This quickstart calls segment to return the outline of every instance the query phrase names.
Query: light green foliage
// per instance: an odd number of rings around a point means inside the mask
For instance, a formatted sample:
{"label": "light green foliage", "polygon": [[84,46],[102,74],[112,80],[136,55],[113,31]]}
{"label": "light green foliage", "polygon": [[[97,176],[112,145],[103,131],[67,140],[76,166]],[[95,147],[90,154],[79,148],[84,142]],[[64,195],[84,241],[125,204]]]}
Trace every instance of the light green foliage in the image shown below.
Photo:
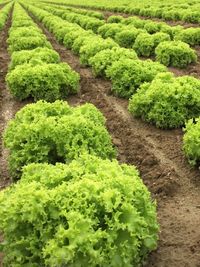
{"label": "light green foliage", "polygon": [[186,126],[184,130],[185,132],[183,138],[183,148],[186,155],[192,165],[199,165],[200,161],[200,125],[199,114],[195,120],[193,119],[189,120],[186,124]]}
{"label": "light green foliage", "polygon": [[169,34],[161,32],[158,32],[152,35],[153,37],[154,45],[155,49],[159,44],[160,43],[164,42],[165,41],[170,41],[170,37]]}
{"label": "light green foliage", "polygon": [[0,228],[3,232],[5,241],[2,248],[6,253],[4,260],[4,267],[17,266],[29,266],[34,267],[43,266],[60,267],[64,266],[95,267],[139,267],[150,251],[156,248],[158,235],[158,228],[155,203],[150,199],[150,194],[140,178],[135,168],[124,164],[120,165],[115,161],[103,160],[93,156],[86,155],[66,165],[60,163],[55,165],[41,164],[31,164],[24,168],[22,179],[10,188],[0,193]]}
{"label": "light green foliage", "polygon": [[28,18],[29,19],[24,18],[20,18],[22,19],[13,20],[12,24],[12,28],[25,27],[34,27],[35,25],[35,24],[32,20]]}
{"label": "light green foliage", "polygon": [[8,17],[8,15],[11,9],[12,5],[12,3],[10,4],[5,5],[2,9],[1,7],[0,14],[0,31],[2,30],[5,24]]}
{"label": "light green foliage", "polygon": [[83,45],[87,42],[89,41],[93,42],[93,41],[96,36],[93,36],[95,35],[87,31],[86,32],[77,38],[75,40],[72,46],[72,49],[73,53],[78,55],[80,54],[80,50]]}
{"label": "light green foliage", "polygon": [[79,30],[73,31],[69,31],[65,36],[63,40],[63,42],[66,48],[67,48],[71,49],[76,39],[79,38],[87,36],[91,36],[92,34],[94,37],[94,33],[92,31],[88,31],[81,29]]}
{"label": "light green foliage", "polygon": [[128,48],[132,48],[137,36],[141,33],[142,33],[146,32],[144,31],[143,30],[132,27],[130,27],[130,29],[120,31],[120,32],[115,35],[115,41],[121,46]]}
{"label": "light green foliage", "polygon": [[181,14],[175,10],[164,10],[162,13],[162,18],[166,20],[171,20],[176,21],[181,20]]}
{"label": "light green foliage", "polygon": [[25,63],[29,63],[38,62],[39,64],[48,63],[59,63],[60,61],[60,57],[57,52],[51,49],[47,48],[42,48],[38,47],[38,48],[31,50],[25,50],[14,52],[12,54],[11,58],[11,62],[9,66],[9,69],[14,69],[16,66],[21,65]]}
{"label": "light green foliage", "polygon": [[199,10],[197,11],[192,11],[192,13],[190,9],[189,11],[184,12],[183,17],[182,15],[182,20],[186,21],[187,22],[196,23],[200,23],[200,17]]}
{"label": "light green foliage", "polygon": [[159,45],[158,44],[163,42],[164,41],[170,41],[170,36],[166,33],[159,32],[154,34],[142,33],[138,35],[133,46],[134,49],[139,56],[144,56],[146,57],[153,56],[155,52],[155,48]]}
{"label": "light green foliage", "polygon": [[[52,31],[55,36],[57,41],[61,44],[63,44],[63,41],[66,34],[70,32],[70,30],[74,31],[78,31],[80,30],[79,27],[77,24],[76,26],[78,26],[78,27],[72,27],[74,28],[70,27],[69,29],[69,25],[67,28],[65,25],[60,24],[60,27],[57,26],[51,27],[51,33]],[[47,28],[47,23],[48,24],[46,21],[45,25]],[[50,27],[48,27],[49,31],[50,29]]]}
{"label": "light green foliage", "polygon": [[13,96],[20,100],[32,97],[36,100],[43,99],[49,101],[55,101],[55,100],[77,92],[79,87],[79,75],[74,71],[65,63],[55,64],[48,64],[40,62],[36,58],[34,62],[21,65],[18,66],[13,70],[7,74],[6,79],[7,84]]}
{"label": "light green foliage", "polygon": [[41,35],[37,36],[34,36],[22,37],[15,39],[15,41],[11,44],[9,46],[9,50],[11,53],[15,51],[25,50],[29,50],[34,49],[38,47],[43,47],[52,48],[51,44],[47,40],[45,36]]}
{"label": "light green foliage", "polygon": [[114,38],[115,38],[115,36],[118,32],[122,30],[123,25],[116,23],[108,23],[106,24],[102,25],[104,26],[99,27],[98,31],[98,35],[99,34],[104,38],[109,38],[107,37]]}
{"label": "light green foliage", "polygon": [[53,14],[59,16],[65,20],[66,20],[69,22],[76,23],[82,27],[87,30],[92,30],[96,33],[99,27],[100,27],[106,23],[102,20],[102,18],[100,19],[86,15],[78,14],[78,13],[67,10],[61,10],[48,6],[44,6],[43,8]]}
{"label": "light green foliage", "polygon": [[200,116],[200,81],[192,77],[184,76],[176,78],[170,73],[163,74],[158,74],[154,80],[150,83],[147,83],[141,86],[141,87],[137,92],[129,101],[129,110],[135,117],[140,117],[144,120],[152,123],[161,128],[175,128],[183,126],[188,119]]}
{"label": "light green foliage", "polygon": [[14,42],[15,44],[16,39],[23,37],[34,37],[38,36],[41,37],[42,35],[42,33],[39,28],[31,26],[29,27],[25,27],[11,28],[9,32],[9,39],[8,37],[7,42],[9,45],[13,45]]}
{"label": "light green foliage", "polygon": [[[66,1],[59,1],[68,4],[77,6],[79,5],[86,8],[91,9],[98,9],[106,11],[126,13],[132,15],[138,15],[147,17],[151,18],[155,17],[157,18],[175,21],[176,20],[180,20],[189,22],[194,23],[200,23],[200,11],[199,13],[200,4],[198,0],[193,1],[189,0],[171,0],[165,1],[151,0],[153,1],[145,0],[141,1],[135,0],[129,1],[131,0],[114,0],[110,1],[106,0],[84,0],[84,2],[80,0],[64,0]],[[142,19],[136,18],[131,16],[129,20],[134,20],[138,19],[138,22],[141,23]],[[146,21],[143,19],[144,23]]]}
{"label": "light green foliage", "polygon": [[94,56],[99,52],[105,49],[116,47],[118,47],[117,43],[116,43],[111,39],[109,38],[105,40],[100,37],[96,37],[95,39],[94,37],[91,43],[90,39],[85,42],[84,43],[80,50],[80,60],[81,64],[88,65],[89,63],[89,59]]}
{"label": "light green foliage", "polygon": [[105,127],[105,120],[103,116],[93,105],[89,104],[74,108],[67,105],[67,103],[60,101],[49,103],[40,101],[35,104],[31,104],[26,106],[17,113],[14,119],[10,121],[4,135],[4,140],[5,146],[10,150],[9,161],[9,167],[11,174],[14,179],[20,177],[21,170],[23,166],[33,162],[45,162],[54,164],[57,162],[67,162],[77,157],[81,154],[86,152],[104,158],[111,158],[115,156],[115,151],[112,146],[111,139]]}
{"label": "light green foliage", "polygon": [[148,57],[154,53],[154,48],[155,50],[153,36],[150,34],[146,33],[142,33],[138,35],[133,46],[133,48],[139,56],[143,56]]}
{"label": "light green foliage", "polygon": [[119,16],[111,15],[113,16],[109,16],[109,18],[107,20],[108,23],[119,23],[120,22],[121,23],[124,19],[124,17],[123,16]]}
{"label": "light green foliage", "polygon": [[84,28],[87,30],[91,30],[95,32],[96,34],[97,32],[99,27],[100,27],[105,24],[105,22],[101,20],[93,18],[90,18],[86,17],[86,26]]}
{"label": "light green foliage", "polygon": [[152,21],[148,21],[150,22],[145,23],[144,28],[149,34],[153,34],[160,31],[163,24],[161,23],[156,22]]}
{"label": "light green foliage", "polygon": [[131,25],[137,28],[144,28],[144,26],[146,22],[146,21],[141,19],[137,17],[130,17],[128,18],[123,21],[122,22],[122,23],[127,25]]}
{"label": "light green foliage", "polygon": [[[65,11],[68,10],[72,12],[73,12],[84,15],[97,18],[100,19],[104,19],[104,15],[102,13],[98,12],[85,9],[81,9],[69,7],[63,6],[63,7],[59,5],[60,6],[54,6],[57,8],[65,10]],[[41,3],[40,5],[37,6],[41,7]]]}
{"label": "light green foliage", "polygon": [[160,64],[152,62],[151,60],[146,60],[146,61],[127,59],[122,58],[122,59],[113,63],[111,67],[110,66],[106,72],[107,77],[111,78],[112,84],[112,89],[113,93],[121,97],[128,98],[139,88],[139,86],[145,82],[149,82],[153,80],[153,79],[158,73],[166,71],[166,67]]}
{"label": "light green foliage", "polygon": [[155,51],[156,56],[156,60],[167,66],[171,66],[180,68],[184,68],[188,66],[189,64],[194,63],[197,61],[197,56],[195,51],[189,47],[189,45],[180,41],[165,41],[167,42],[163,42],[158,45]]}
{"label": "light green foliage", "polygon": [[166,33],[170,35],[171,40],[173,40],[176,35],[178,34],[184,29],[183,26],[177,25],[178,26],[174,26],[172,27],[166,24],[164,26],[163,24],[160,31]]}
{"label": "light green foliage", "polygon": [[80,30],[76,31],[70,31],[67,33],[66,34],[63,40],[63,43],[66,48],[71,49],[72,46],[74,41],[86,31],[84,30]]}
{"label": "light green foliage", "polygon": [[200,45],[200,28],[188,28],[183,30],[175,36],[175,40],[179,40],[188,44],[192,46],[199,45]]}
{"label": "light green foliage", "polygon": [[117,47],[115,47],[111,49],[106,49],[99,52],[93,57],[89,59],[89,64],[92,68],[92,70],[95,76],[106,76],[106,70],[115,62],[123,58],[136,59],[138,59],[137,55],[134,50],[131,50],[123,48]]}

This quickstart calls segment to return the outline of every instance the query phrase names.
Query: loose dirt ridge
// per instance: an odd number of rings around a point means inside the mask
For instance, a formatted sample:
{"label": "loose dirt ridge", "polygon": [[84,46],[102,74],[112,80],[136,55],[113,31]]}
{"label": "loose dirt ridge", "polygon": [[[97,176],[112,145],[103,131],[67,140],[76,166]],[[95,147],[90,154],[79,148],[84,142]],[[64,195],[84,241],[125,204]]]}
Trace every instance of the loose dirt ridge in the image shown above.
{"label": "loose dirt ridge", "polygon": [[[190,168],[184,156],[181,148],[182,144],[182,130],[163,131],[134,118],[127,111],[127,101],[114,97],[110,95],[111,84],[109,81],[94,78],[90,69],[82,67],[79,62],[79,59],[63,46],[57,43],[56,39],[39,23],[38,23],[55,49],[60,54],[62,61],[66,62],[75,70],[80,73],[81,79],[81,88],[80,92],[77,96],[69,97],[68,102],[72,105],[76,105],[88,102],[92,103],[103,112],[107,120],[107,127],[112,136],[113,141],[118,149],[118,161],[136,165],[140,171],[142,178],[152,193],[153,198],[157,200],[158,208],[158,216],[161,227],[160,239],[157,251],[153,252],[148,259],[146,267],[200,267],[200,235],[199,231],[200,217],[200,196],[199,192],[200,184],[200,175],[199,170]],[[1,115],[0,128],[1,134],[8,121],[15,113],[20,108],[28,102],[19,103],[13,100],[6,89],[4,79],[6,74],[9,58],[6,48],[7,31],[10,24],[10,18],[5,29],[0,35],[0,42],[1,46],[0,53],[0,70],[3,70],[0,80],[1,96]],[[8,179],[7,165],[5,159],[6,154],[3,149],[1,154],[0,165],[2,175],[0,185],[4,186]]]}

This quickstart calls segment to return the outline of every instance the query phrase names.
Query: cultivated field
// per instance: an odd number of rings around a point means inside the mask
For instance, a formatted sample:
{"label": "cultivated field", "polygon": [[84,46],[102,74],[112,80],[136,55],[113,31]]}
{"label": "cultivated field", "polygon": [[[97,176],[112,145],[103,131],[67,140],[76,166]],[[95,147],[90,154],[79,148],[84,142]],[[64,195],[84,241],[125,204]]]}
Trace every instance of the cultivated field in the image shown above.
{"label": "cultivated field", "polygon": [[199,171],[200,153],[200,61],[200,2],[181,0],[163,2],[159,1],[138,1],[116,0],[112,1],[98,0],[0,1],[0,191],[0,266],[7,267],[36,266],[111,267],[200,267],[200,175]]}

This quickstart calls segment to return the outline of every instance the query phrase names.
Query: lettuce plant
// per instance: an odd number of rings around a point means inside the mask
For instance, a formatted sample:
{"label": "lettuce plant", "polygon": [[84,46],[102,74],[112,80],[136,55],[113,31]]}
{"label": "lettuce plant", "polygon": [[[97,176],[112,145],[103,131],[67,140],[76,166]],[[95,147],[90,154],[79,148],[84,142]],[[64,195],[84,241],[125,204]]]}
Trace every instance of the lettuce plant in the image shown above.
{"label": "lettuce plant", "polygon": [[139,56],[143,56],[148,57],[154,55],[155,51],[155,49],[158,45],[158,44],[163,42],[164,41],[170,41],[170,36],[166,33],[159,32],[154,34],[142,33],[138,35],[133,46],[134,49]]}
{"label": "lettuce plant", "polygon": [[50,266],[60,267],[64,266],[95,267],[103,267],[107,266],[116,267],[139,267],[146,258],[149,252],[156,248],[158,236],[158,227],[155,204],[151,199],[150,194],[140,178],[138,172],[133,166],[119,165],[117,161],[104,160],[93,156],[85,155],[67,165],[59,163],[55,165],[41,164],[30,164],[23,169],[22,179],[16,184],[0,193],[0,229],[3,233],[5,242],[1,245],[5,253],[4,262],[4,267],[13,266]]}
{"label": "lettuce plant", "polygon": [[185,127],[184,130],[183,143],[183,147],[185,154],[189,160],[190,164],[195,165],[199,165],[200,161],[200,122],[199,118],[200,116],[198,114],[197,119],[191,119],[187,122]]}
{"label": "lettuce plant", "polygon": [[49,103],[40,101],[35,104],[28,105],[21,109],[16,115],[14,119],[10,121],[4,135],[4,140],[5,146],[10,150],[9,161],[9,166],[11,174],[14,179],[20,177],[22,167],[33,162],[46,162],[54,164],[57,162],[67,162],[77,157],[82,153],[88,152],[89,153],[104,158],[111,158],[115,156],[115,151],[112,145],[110,137],[105,127],[105,120],[103,116],[93,105],[89,104],[74,108],[67,105],[67,103],[60,101]]}
{"label": "lettuce plant", "polygon": [[13,96],[20,100],[32,97],[36,100],[43,99],[49,101],[54,101],[63,97],[65,97],[69,94],[72,94],[77,92],[79,88],[79,75],[74,71],[65,63],[55,64],[49,64],[43,63],[39,60],[36,59],[34,63],[26,63],[18,66],[6,75],[6,80],[7,84]]}
{"label": "lettuce plant", "polygon": [[171,66],[181,68],[186,68],[189,64],[194,63],[197,61],[197,56],[195,51],[189,47],[189,45],[183,42],[179,41],[167,41],[165,42],[161,42],[157,47],[155,51],[156,56],[156,60],[167,66]]}
{"label": "lettuce plant", "polygon": [[41,37],[42,35],[42,33],[39,28],[31,26],[30,27],[26,27],[12,28],[11,29],[9,32],[9,39],[8,37],[7,42],[9,45],[13,45],[15,43],[16,39],[23,37]]}
{"label": "lettuce plant", "polygon": [[128,98],[133,94],[134,94],[141,84],[152,81],[153,79],[158,73],[166,71],[166,67],[158,63],[152,62],[151,60],[147,60],[145,61],[129,59],[121,58],[121,59],[115,62],[108,68],[106,72],[106,76],[111,79],[112,83],[112,92],[118,96],[126,98]]}
{"label": "lettuce plant", "polygon": [[36,62],[37,61],[43,63],[58,63],[60,62],[60,58],[59,54],[55,51],[51,49],[44,47],[45,48],[38,47],[38,48],[31,50],[25,50],[14,52],[12,53],[11,58],[11,62],[9,66],[9,69],[13,69],[17,66],[26,63]]}
{"label": "lettuce plant", "polygon": [[123,16],[119,16],[111,15],[113,16],[109,16],[108,20],[107,18],[107,23],[121,23],[124,19],[124,17]]}
{"label": "lettuce plant", "polygon": [[72,46],[74,42],[79,36],[83,36],[83,33],[84,35],[86,31],[82,29],[74,31],[69,31],[68,34],[67,32],[63,40],[63,43],[65,47],[71,49]]}
{"label": "lettuce plant", "polygon": [[118,32],[115,36],[115,41],[121,46],[128,48],[132,48],[133,45],[137,37],[140,33],[145,33],[145,31],[143,30],[132,27],[130,27],[130,29],[123,30]]}
{"label": "lettuce plant", "polygon": [[96,36],[94,36],[94,34],[88,31],[85,31],[85,33],[75,39],[72,45],[72,48],[71,48],[74,54],[78,55],[80,54],[80,50],[82,46],[89,41],[93,42],[93,41]]}
{"label": "lettuce plant", "polygon": [[149,34],[153,34],[158,32],[160,31],[163,24],[164,23],[153,22],[155,21],[150,21],[146,23],[145,22],[144,28]]}
{"label": "lettuce plant", "polygon": [[111,49],[106,49],[99,52],[93,57],[89,59],[89,64],[92,68],[93,74],[96,76],[106,76],[106,70],[115,62],[123,58],[136,59],[138,59],[137,55],[134,50],[131,50],[123,48],[118,47],[114,47]]}
{"label": "lettuce plant", "polygon": [[81,64],[88,65],[89,63],[89,59],[94,56],[99,52],[105,49],[116,47],[118,47],[118,46],[113,40],[109,38],[105,40],[100,37],[97,37],[92,39],[92,43],[90,40],[90,39],[85,42],[84,43],[80,50],[80,60]]}
{"label": "lettuce plant", "polygon": [[188,28],[186,29],[185,29],[180,32],[175,36],[175,40],[179,40],[188,44],[192,46],[199,45],[200,45],[200,28]]}
{"label": "lettuce plant", "polygon": [[155,47],[154,48],[154,43],[153,36],[150,34],[146,33],[142,33],[138,35],[133,46],[133,48],[139,56],[143,56],[148,57],[153,54]]}
{"label": "lettuce plant", "polygon": [[5,24],[8,17],[10,11],[12,7],[12,3],[8,3],[10,4],[7,4],[3,7],[1,8],[0,15],[0,31],[2,30]]}
{"label": "lettuce plant", "polygon": [[99,34],[104,38],[109,38],[107,37],[114,38],[115,38],[115,35],[119,32],[120,32],[123,26],[123,25],[116,23],[107,23],[109,24],[105,24],[100,27],[99,26],[98,33]]}
{"label": "lettuce plant", "polygon": [[17,38],[14,42],[9,45],[9,50],[12,54],[15,51],[25,50],[29,50],[34,49],[38,47],[43,47],[52,48],[51,44],[47,40],[45,36],[41,35],[37,36],[33,36],[23,37]]}
{"label": "lettuce plant", "polygon": [[200,116],[200,82],[199,80],[189,76],[184,76],[176,78],[170,73],[166,73],[162,74],[158,74],[152,82],[142,85],[135,95],[129,100],[129,110],[134,116],[139,117],[148,122],[150,122],[161,128],[175,128],[183,126],[185,122],[189,119],[194,118]]}

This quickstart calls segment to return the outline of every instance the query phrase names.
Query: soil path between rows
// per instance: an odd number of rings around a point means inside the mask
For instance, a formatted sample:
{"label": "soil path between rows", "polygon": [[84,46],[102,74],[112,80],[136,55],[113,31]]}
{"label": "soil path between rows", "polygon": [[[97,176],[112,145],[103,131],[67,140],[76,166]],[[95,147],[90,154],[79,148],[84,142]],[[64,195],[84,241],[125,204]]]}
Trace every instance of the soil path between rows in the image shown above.
{"label": "soil path between rows", "polygon": [[199,192],[200,184],[200,175],[199,170],[190,167],[182,152],[182,133],[181,129],[167,131],[159,130],[154,127],[134,118],[128,113],[127,108],[128,102],[110,95],[111,87],[111,83],[105,80],[94,78],[90,69],[80,65],[79,58],[56,41],[55,37],[44,28],[42,24],[38,22],[38,25],[42,28],[48,39],[52,44],[55,50],[60,54],[62,61],[66,62],[75,70],[80,73],[81,79],[81,89],[79,95],[68,99],[69,103],[75,105],[87,102],[93,103],[96,107],[100,109],[107,119],[107,127],[112,136],[113,142],[117,146],[119,154],[118,161],[136,165],[139,170],[144,181],[158,202],[158,216],[161,227],[160,238],[158,249],[150,255],[146,266],[151,267],[200,267],[200,235],[199,231],[200,213],[200,196]]}

